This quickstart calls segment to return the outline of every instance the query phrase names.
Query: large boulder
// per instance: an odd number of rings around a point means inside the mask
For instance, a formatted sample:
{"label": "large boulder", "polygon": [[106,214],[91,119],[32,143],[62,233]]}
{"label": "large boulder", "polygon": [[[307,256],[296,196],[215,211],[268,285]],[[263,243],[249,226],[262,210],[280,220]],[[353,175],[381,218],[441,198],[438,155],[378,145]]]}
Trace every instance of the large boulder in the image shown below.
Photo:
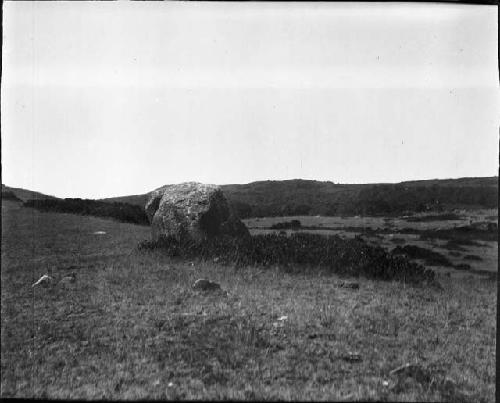
{"label": "large boulder", "polygon": [[228,202],[219,186],[190,182],[173,185],[166,185],[152,192],[145,207],[147,216],[152,228],[152,237],[154,241],[166,238],[173,237],[178,240],[192,240],[199,241],[222,235],[226,235],[240,237],[249,235],[248,229],[238,218]]}

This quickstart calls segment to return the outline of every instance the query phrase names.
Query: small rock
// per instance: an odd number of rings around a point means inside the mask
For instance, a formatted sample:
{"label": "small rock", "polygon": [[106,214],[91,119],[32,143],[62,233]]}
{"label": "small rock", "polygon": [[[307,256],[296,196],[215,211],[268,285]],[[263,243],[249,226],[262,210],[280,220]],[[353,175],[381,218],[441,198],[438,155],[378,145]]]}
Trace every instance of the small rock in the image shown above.
{"label": "small rock", "polygon": [[420,365],[407,363],[391,371],[390,374],[391,375],[399,377],[410,377],[414,379],[420,383],[427,383],[431,381],[431,377]]}
{"label": "small rock", "polygon": [[451,379],[449,377],[445,377],[441,382],[441,388],[445,391],[450,392],[454,390],[455,390],[456,386],[455,382]]}
{"label": "small rock", "polygon": [[193,290],[202,291],[210,291],[221,290],[221,288],[219,284],[215,282],[213,282],[207,279],[198,279],[192,286]]}
{"label": "small rock", "polygon": [[53,278],[47,275],[49,274],[43,274],[33,285],[32,283],[32,287],[34,287],[38,285],[46,286],[52,282]]}
{"label": "small rock", "polygon": [[351,282],[341,282],[339,285],[339,287],[349,289],[359,289],[359,283]]}
{"label": "small rock", "polygon": [[350,352],[345,355],[342,358],[344,361],[352,363],[357,363],[362,361],[362,359],[361,355],[357,353]]}
{"label": "small rock", "polygon": [[169,382],[167,386],[169,387],[169,388],[174,386],[174,383],[173,382]]}

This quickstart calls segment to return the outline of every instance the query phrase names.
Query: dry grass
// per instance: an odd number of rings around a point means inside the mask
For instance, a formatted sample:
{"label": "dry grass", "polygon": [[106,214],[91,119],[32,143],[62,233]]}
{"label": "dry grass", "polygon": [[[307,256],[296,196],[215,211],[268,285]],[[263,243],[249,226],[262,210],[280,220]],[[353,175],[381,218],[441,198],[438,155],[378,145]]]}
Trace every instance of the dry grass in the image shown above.
{"label": "dry grass", "polygon": [[[36,397],[98,399],[234,399],[440,401],[494,401],[495,382],[496,283],[483,279],[471,279],[465,283],[450,279],[441,280],[444,290],[405,287],[402,283],[381,282],[359,279],[360,290],[339,288],[340,279],[333,275],[291,275],[275,269],[262,270],[255,268],[236,269],[209,263],[172,260],[157,252],[138,252],[135,248],[137,242],[150,236],[147,228],[88,217],[43,213],[19,209],[10,203],[8,208],[2,208],[2,367],[1,397]],[[405,363],[418,363],[430,377],[426,381],[391,376],[389,371]],[[32,288],[30,284],[46,271],[58,280],[71,271],[77,274],[75,283]],[[228,295],[195,293],[190,287],[200,276],[219,282]],[[360,354],[361,361],[345,361],[350,353]],[[106,231],[106,235],[93,235],[98,230]]]}

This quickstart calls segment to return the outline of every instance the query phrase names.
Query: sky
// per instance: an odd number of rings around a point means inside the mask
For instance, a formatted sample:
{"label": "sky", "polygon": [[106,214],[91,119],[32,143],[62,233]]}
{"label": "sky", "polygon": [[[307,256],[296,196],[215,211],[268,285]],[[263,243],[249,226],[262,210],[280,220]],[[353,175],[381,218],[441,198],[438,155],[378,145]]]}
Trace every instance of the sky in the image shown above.
{"label": "sky", "polygon": [[165,184],[193,181],[220,184],[301,178],[346,183],[369,183],[471,176],[493,176],[498,174],[500,98],[497,57],[498,39],[497,6],[438,3],[271,3],[111,2],[24,2],[3,2],[2,107],[2,183],[62,197],[100,198],[144,193]]}

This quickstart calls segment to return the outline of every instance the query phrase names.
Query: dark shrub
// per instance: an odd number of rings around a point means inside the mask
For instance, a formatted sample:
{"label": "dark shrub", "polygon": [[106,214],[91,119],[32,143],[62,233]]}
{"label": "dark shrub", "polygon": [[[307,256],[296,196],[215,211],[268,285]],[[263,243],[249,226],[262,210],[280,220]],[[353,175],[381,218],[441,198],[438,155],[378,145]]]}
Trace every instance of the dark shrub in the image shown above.
{"label": "dark shrub", "polygon": [[370,278],[388,280],[399,280],[409,282],[415,282],[434,279],[434,273],[422,266],[409,261],[407,258],[390,253],[380,247],[371,246],[357,239],[343,239],[338,236],[325,236],[317,234],[301,233],[295,233],[288,237],[277,234],[254,235],[246,239],[240,238],[219,237],[198,243],[194,242],[188,242],[180,243],[173,238],[163,239],[157,242],[143,242],[139,245],[139,249],[143,250],[159,248],[170,256],[178,256],[186,258],[192,258],[196,257],[210,260],[216,258],[223,264],[233,264],[238,267],[247,266],[279,266],[287,270],[312,270],[321,268],[336,273],[357,276],[361,275]]}
{"label": "dark shrub", "polygon": [[479,256],[470,254],[463,257],[464,260],[483,261],[481,260],[483,259]]}
{"label": "dark shrub", "polygon": [[454,213],[445,213],[443,214],[439,214],[422,216],[418,217],[409,217],[405,219],[409,222],[424,222],[435,221],[456,220],[461,220],[464,218]]}
{"label": "dark shrub", "polygon": [[277,229],[281,230],[286,229],[291,229],[295,230],[301,228],[302,226],[300,221],[296,219],[294,219],[294,220],[276,223],[269,228],[273,229]]}
{"label": "dark shrub", "polygon": [[414,245],[407,245],[403,247],[397,246],[393,251],[393,253],[398,254],[404,254],[410,258],[417,259],[424,259],[427,264],[433,266],[452,266],[452,263],[443,255],[437,252]]}
{"label": "dark shrub", "polygon": [[454,269],[461,270],[471,270],[471,266],[469,264],[461,263],[462,264],[458,264],[454,266],[456,268]]}
{"label": "dark shrub", "polygon": [[420,236],[421,239],[428,239],[437,238],[451,240],[457,244],[476,246],[481,246],[476,240],[491,241],[498,241],[498,232],[495,228],[479,227],[476,225],[468,225],[448,229],[428,230],[423,231]]}
{"label": "dark shrub", "polygon": [[111,203],[87,199],[71,198],[65,199],[39,199],[35,200],[31,199],[27,201],[22,205],[25,207],[31,207],[46,212],[51,212],[68,213],[101,217],[107,217],[115,219],[119,221],[144,225],[148,225],[149,223],[146,215],[144,209],[139,206],[130,204],[117,202]]}
{"label": "dark shrub", "polygon": [[462,246],[463,244],[464,243],[456,240],[449,240],[444,246],[443,244],[443,248],[453,251],[465,251],[466,249]]}
{"label": "dark shrub", "polygon": [[392,238],[391,241],[392,243],[397,244],[404,244],[406,243],[405,239],[401,238],[399,238],[395,237],[397,238]]}

